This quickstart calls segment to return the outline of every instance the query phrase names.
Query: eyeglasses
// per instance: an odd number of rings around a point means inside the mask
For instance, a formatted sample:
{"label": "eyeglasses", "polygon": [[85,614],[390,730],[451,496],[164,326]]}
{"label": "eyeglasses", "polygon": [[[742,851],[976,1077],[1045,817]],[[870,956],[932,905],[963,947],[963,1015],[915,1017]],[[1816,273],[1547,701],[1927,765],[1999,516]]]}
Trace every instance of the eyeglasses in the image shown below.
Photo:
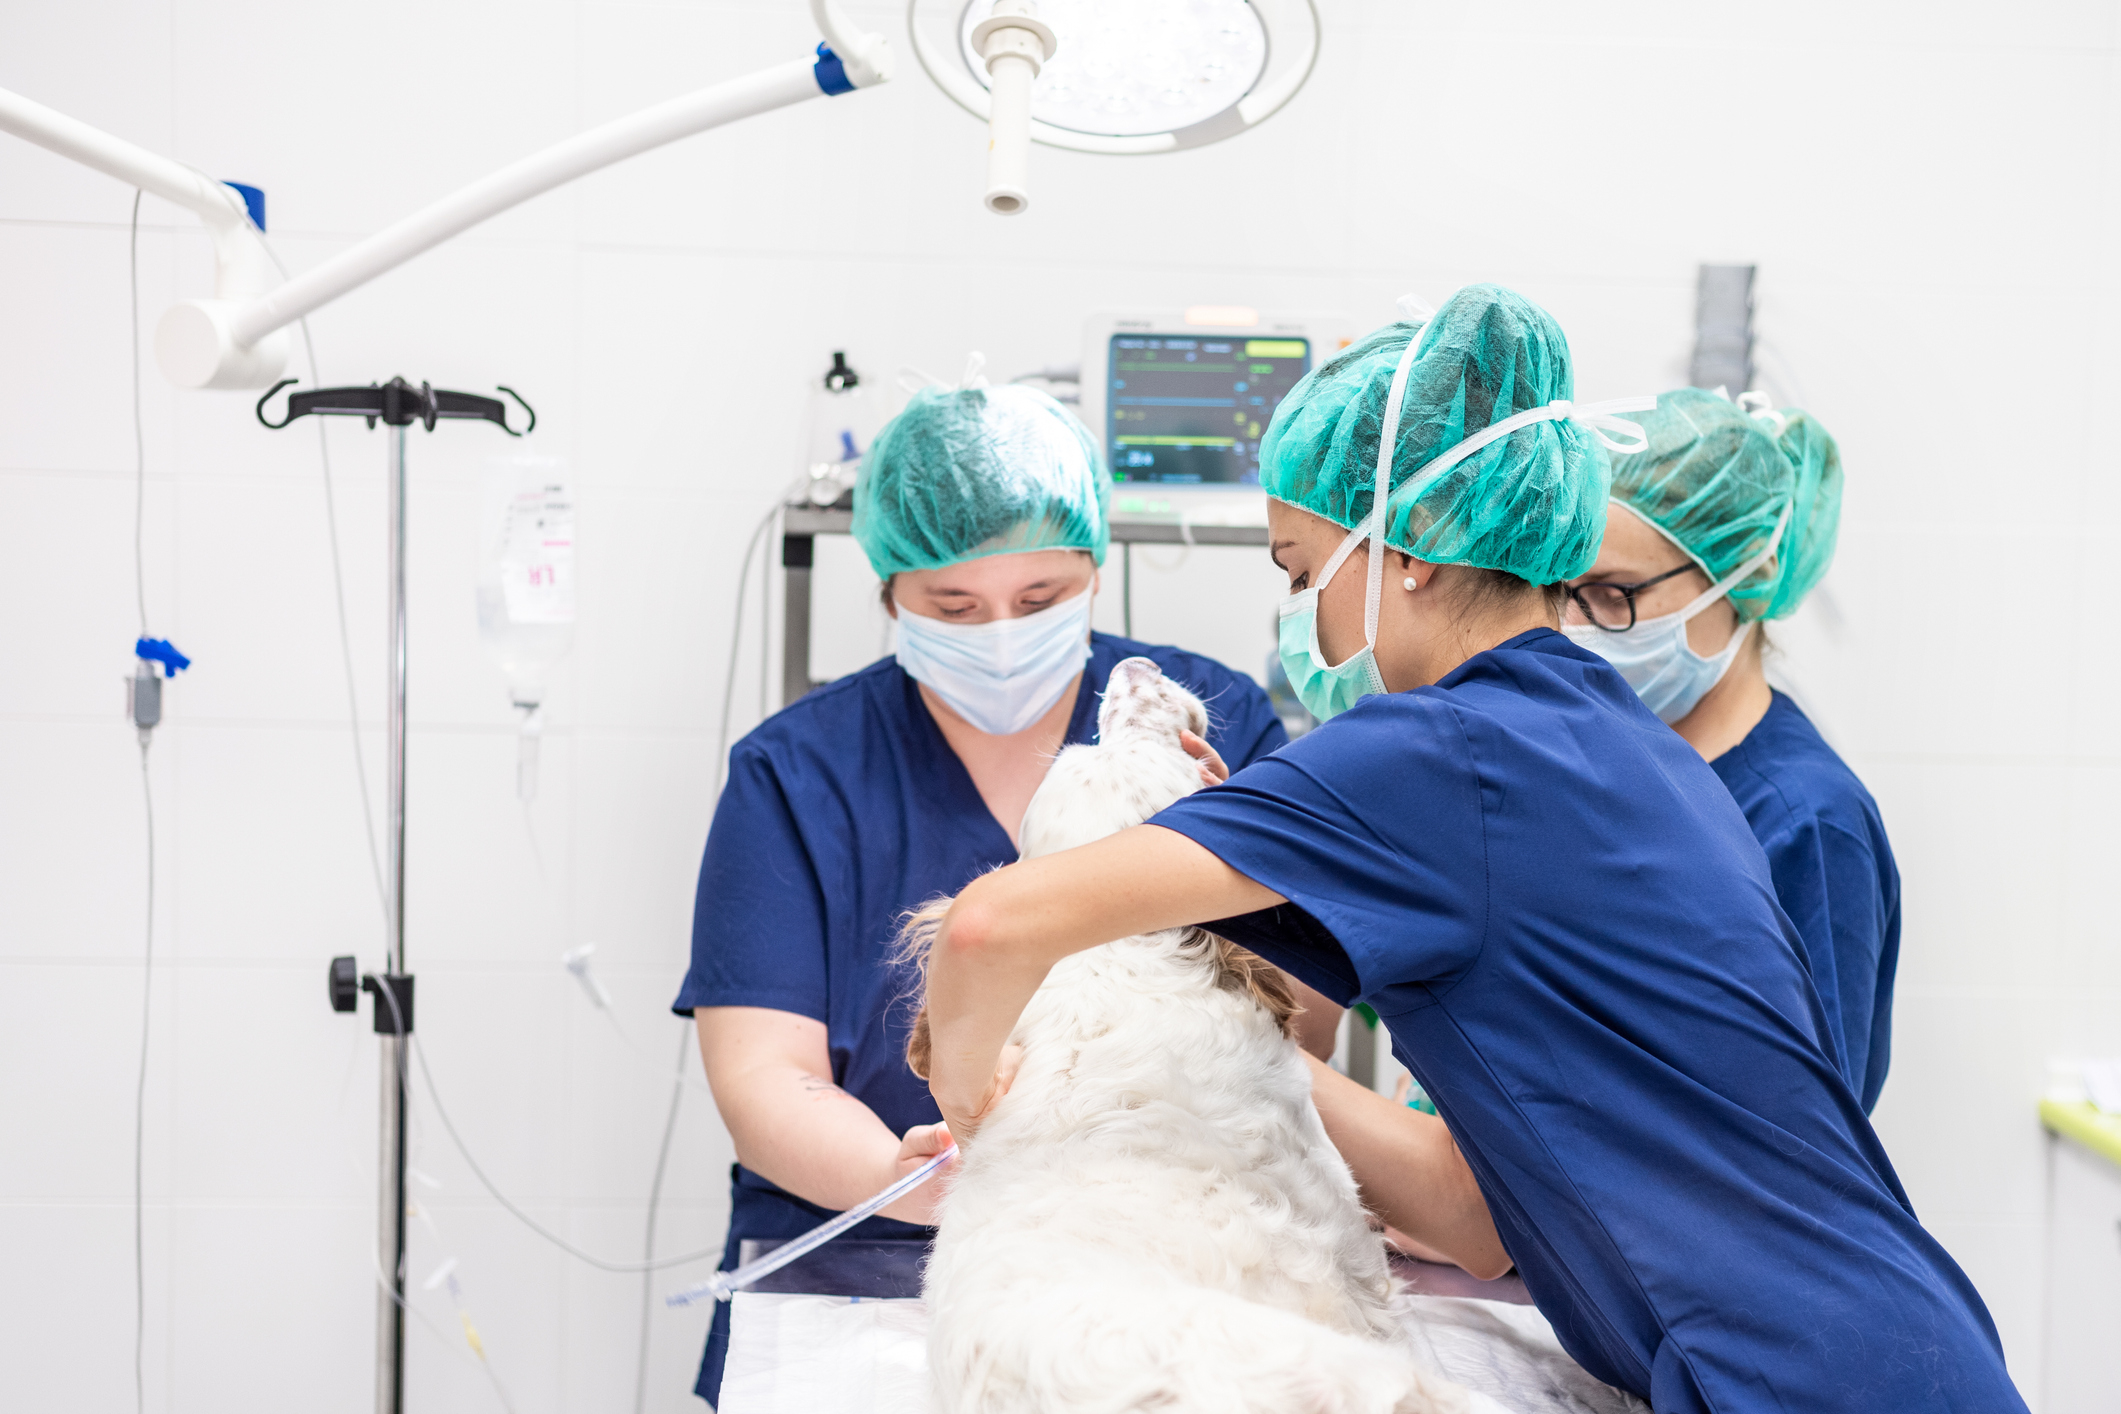
{"label": "eyeglasses", "polygon": [[1636,596],[1642,592],[1697,567],[1687,563],[1647,580],[1631,584],[1587,583],[1571,587],[1567,593],[1589,623],[1610,632],[1623,632],[1632,628],[1636,621]]}

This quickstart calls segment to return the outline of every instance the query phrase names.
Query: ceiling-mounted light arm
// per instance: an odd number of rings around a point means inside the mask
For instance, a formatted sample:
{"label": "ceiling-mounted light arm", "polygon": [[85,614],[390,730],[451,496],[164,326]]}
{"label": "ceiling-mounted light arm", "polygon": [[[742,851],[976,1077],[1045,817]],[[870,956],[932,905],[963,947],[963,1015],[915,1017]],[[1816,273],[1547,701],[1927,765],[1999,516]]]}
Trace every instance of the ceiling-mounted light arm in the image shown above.
{"label": "ceiling-mounted light arm", "polygon": [[810,98],[832,96],[885,82],[891,67],[888,40],[849,25],[832,0],[808,0],[826,41],[815,55],[684,96],[578,135],[502,169],[371,236],[281,285],[238,196],[190,169],[5,91],[0,91],[0,128],[198,212],[214,234],[218,268],[214,299],[183,301],[166,312],[155,334],[156,357],[169,380],[181,387],[262,388],[276,381],[286,363],[286,326],[452,237],[530,198],[632,156],[703,131]]}
{"label": "ceiling-mounted light arm", "polygon": [[809,0],[813,19],[829,48],[842,64],[848,81],[855,88],[869,87],[889,81],[892,67],[889,42],[884,36],[861,30],[849,22],[833,0]]}
{"label": "ceiling-mounted light arm", "polygon": [[398,222],[258,298],[242,303],[191,301],[172,309],[157,334],[157,353],[171,379],[184,386],[257,386],[254,382],[220,382],[215,371],[241,362],[243,350],[314,310],[446,240],[534,196],[641,153],[701,132],[804,100],[882,83],[889,78],[889,44],[883,37],[851,28],[831,0],[810,0],[813,15],[827,39],[816,55],[675,99],[585,132],[504,168]]}
{"label": "ceiling-mounted light arm", "polygon": [[835,91],[824,88],[825,56],[792,62],[669,101],[590,130],[515,162],[404,218],[257,297],[245,301],[189,300],[170,309],[157,333],[156,350],[165,372],[182,387],[256,386],[243,377],[245,351],[273,333],[441,243],[533,197],[638,154],[709,129]]}
{"label": "ceiling-mounted light arm", "polygon": [[248,215],[244,200],[234,189],[181,164],[99,130],[13,92],[0,89],[0,129],[200,215],[212,237],[216,259],[216,295],[229,299],[255,295],[270,287],[277,277]]}

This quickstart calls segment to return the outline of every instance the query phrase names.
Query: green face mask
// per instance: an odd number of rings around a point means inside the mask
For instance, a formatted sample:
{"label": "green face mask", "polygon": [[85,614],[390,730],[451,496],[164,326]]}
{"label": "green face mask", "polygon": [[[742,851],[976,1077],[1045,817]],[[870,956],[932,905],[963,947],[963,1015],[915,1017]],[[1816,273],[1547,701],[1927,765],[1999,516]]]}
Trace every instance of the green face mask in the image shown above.
{"label": "green face mask", "polygon": [[[1338,666],[1325,663],[1318,643],[1316,618],[1319,595],[1368,531],[1367,522],[1347,535],[1315,585],[1284,598],[1279,612],[1278,651],[1292,688],[1310,714],[1321,722],[1344,711],[1365,696],[1386,693],[1374,656],[1376,614],[1381,590],[1381,576],[1372,574],[1366,607],[1367,643]],[[1372,566],[1381,565],[1381,556],[1373,550]]]}

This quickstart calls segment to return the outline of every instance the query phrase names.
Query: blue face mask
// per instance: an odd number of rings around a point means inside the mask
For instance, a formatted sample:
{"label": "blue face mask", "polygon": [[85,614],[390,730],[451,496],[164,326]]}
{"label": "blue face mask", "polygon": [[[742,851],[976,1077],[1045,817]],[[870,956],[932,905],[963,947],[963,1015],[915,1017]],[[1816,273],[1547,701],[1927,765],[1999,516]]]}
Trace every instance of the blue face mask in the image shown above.
{"label": "blue face mask", "polygon": [[[1590,624],[1567,624],[1562,630],[1574,643],[1608,660],[1653,713],[1669,725],[1684,719],[1728,673],[1752,627],[1751,621],[1739,624],[1722,651],[1706,658],[1694,651],[1688,641],[1686,624],[1766,565],[1775,554],[1791,511],[1785,508],[1766,547],[1678,611],[1637,621],[1631,628],[1616,632]],[[1644,517],[1642,522],[1670,541],[1673,537]],[[1614,509],[1633,516],[1632,508],[1615,501]],[[1675,539],[1672,544],[1693,558]]]}

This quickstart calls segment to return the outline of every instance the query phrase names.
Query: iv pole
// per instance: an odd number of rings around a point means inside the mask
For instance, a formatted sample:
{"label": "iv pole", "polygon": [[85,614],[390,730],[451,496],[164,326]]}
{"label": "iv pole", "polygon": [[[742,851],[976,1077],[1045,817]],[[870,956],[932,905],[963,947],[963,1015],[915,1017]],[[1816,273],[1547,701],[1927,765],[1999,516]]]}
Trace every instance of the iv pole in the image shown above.
{"label": "iv pole", "polygon": [[[523,435],[507,425],[505,404],[494,398],[412,385],[397,377],[382,385],[312,390],[289,397],[287,414],[278,424],[265,419],[264,406],[286,383],[278,384],[258,401],[259,421],[275,431],[306,415],[360,416],[386,425],[388,450],[389,678],[387,757],[387,929],[385,971],[358,978],[356,958],[344,956],[332,959],[329,982],[333,1010],[355,1012],[360,990],[374,994],[373,1030],[384,1039],[380,1054],[378,1258],[389,1264],[379,1275],[376,1383],[377,1414],[401,1414],[404,1405],[407,1092],[414,1013],[414,980],[406,965],[408,623],[407,618],[407,431],[416,420],[432,431],[438,419],[491,420],[512,436]],[[525,433],[535,426],[535,414],[517,397],[530,417]]]}

